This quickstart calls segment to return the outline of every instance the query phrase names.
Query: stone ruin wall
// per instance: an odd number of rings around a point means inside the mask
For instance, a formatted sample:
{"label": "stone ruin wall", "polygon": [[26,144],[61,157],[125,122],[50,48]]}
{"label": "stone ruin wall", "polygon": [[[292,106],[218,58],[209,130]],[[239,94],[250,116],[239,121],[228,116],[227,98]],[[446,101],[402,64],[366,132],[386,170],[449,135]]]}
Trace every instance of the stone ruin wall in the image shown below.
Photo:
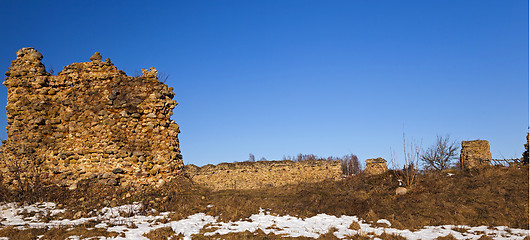
{"label": "stone ruin wall", "polygon": [[42,62],[42,55],[33,48],[23,48],[16,53],[17,57],[7,72],[4,84],[8,88],[7,115],[7,127],[8,139],[4,141],[1,147],[2,155],[0,168],[3,172],[4,176],[38,166],[45,176],[64,185],[72,184],[82,178],[97,178],[110,184],[137,184],[160,183],[169,179],[183,167],[178,140],[179,126],[171,120],[172,110],[177,104],[173,99],[173,89],[157,80],[157,69],[142,70],[143,75],[139,77],[131,77],[115,67],[108,58],[104,62],[99,52],[90,57],[91,62],[74,63],[67,66],[56,77],[47,72]]}
{"label": "stone ruin wall", "polygon": [[364,173],[370,175],[376,175],[385,173],[388,169],[387,168],[386,160],[382,158],[378,158],[374,159],[369,159],[365,160],[366,166]]}
{"label": "stone ruin wall", "polygon": [[223,163],[216,165],[206,165],[202,167],[198,167],[194,165],[185,165],[185,171],[194,183],[197,183],[213,190],[240,189],[254,189],[264,187],[280,186],[305,182],[317,182],[329,179],[336,180],[341,179],[342,171],[340,161],[328,161],[322,160],[294,162],[287,160],[285,161],[263,161],[253,162]]}
{"label": "stone ruin wall", "polygon": [[490,165],[492,158],[490,150],[489,142],[486,140],[475,140],[471,141],[462,141],[462,145],[460,159],[461,168],[463,169],[478,168],[476,167],[486,166]]}

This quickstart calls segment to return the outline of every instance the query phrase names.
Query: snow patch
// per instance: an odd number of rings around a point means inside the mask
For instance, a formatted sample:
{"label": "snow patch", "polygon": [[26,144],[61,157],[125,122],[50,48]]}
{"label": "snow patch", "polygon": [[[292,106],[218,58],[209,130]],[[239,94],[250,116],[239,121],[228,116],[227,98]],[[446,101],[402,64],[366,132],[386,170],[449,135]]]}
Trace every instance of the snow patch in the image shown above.
{"label": "snow patch", "polygon": [[[485,234],[496,239],[522,239],[530,234],[530,230],[518,229],[513,229],[503,226],[489,228],[485,226],[473,227],[462,225],[427,226],[416,231],[393,229],[389,220],[380,219],[375,223],[388,225],[384,227],[374,226],[354,216],[342,216],[338,217],[325,214],[320,214],[305,219],[291,216],[276,216],[261,209],[258,214],[254,214],[247,219],[233,222],[218,222],[218,218],[202,213],[198,213],[181,220],[164,223],[158,222],[158,220],[167,219],[170,213],[165,212],[155,216],[151,215],[147,216],[141,215],[142,205],[137,203],[110,208],[103,208],[99,210],[94,210],[96,217],[82,218],[74,220],[66,219],[55,220],[48,222],[41,221],[42,217],[56,214],[66,211],[62,209],[56,209],[56,205],[52,203],[40,203],[22,206],[15,203],[0,203],[0,223],[2,227],[13,226],[20,229],[52,227],[74,226],[91,221],[98,221],[96,228],[104,228],[108,231],[120,233],[122,237],[116,237],[111,239],[148,239],[142,234],[164,227],[169,227],[178,234],[183,234],[185,239],[190,239],[195,234],[199,234],[201,230],[205,230],[204,236],[222,235],[247,231],[254,232],[259,229],[266,233],[271,233],[288,237],[305,237],[316,238],[332,230],[334,235],[341,239],[357,234],[369,234],[380,235],[384,233],[399,235],[409,239],[433,239],[450,234],[457,239],[476,239]],[[358,223],[361,229],[353,230],[348,227],[354,222]],[[31,213],[29,217],[24,217],[24,213]],[[80,239],[74,236],[69,239]],[[7,238],[0,238],[0,240],[7,240]]]}

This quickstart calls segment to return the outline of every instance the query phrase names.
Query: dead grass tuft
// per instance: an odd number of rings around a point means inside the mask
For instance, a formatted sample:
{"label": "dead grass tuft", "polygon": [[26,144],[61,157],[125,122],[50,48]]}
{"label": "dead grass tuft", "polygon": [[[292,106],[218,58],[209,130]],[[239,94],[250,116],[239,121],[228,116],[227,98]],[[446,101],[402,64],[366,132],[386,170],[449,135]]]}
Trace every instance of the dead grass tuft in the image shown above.
{"label": "dead grass tuft", "polygon": [[58,240],[67,239],[72,236],[77,236],[81,239],[86,239],[103,236],[109,238],[117,237],[119,233],[113,232],[109,232],[105,229],[99,228],[91,228],[89,229],[83,226],[79,226],[72,228],[50,228],[46,229],[42,228],[33,228],[22,230],[17,229],[11,226],[0,229],[0,237],[7,237],[10,239],[25,239],[30,240],[34,239],[49,240]]}
{"label": "dead grass tuft", "polygon": [[356,234],[354,235],[349,235],[348,234],[347,239],[352,240],[369,240],[373,239],[373,238],[365,234]]}
{"label": "dead grass tuft", "polygon": [[361,228],[358,222],[357,221],[353,221],[351,225],[350,223],[349,229],[356,230],[356,231],[360,229],[361,229]]}
{"label": "dead grass tuft", "polygon": [[205,236],[201,234],[196,235],[192,235],[192,239],[196,240],[222,239],[225,240],[229,240],[252,239],[257,239],[280,240],[290,239],[307,240],[314,240],[314,238],[302,237],[285,237],[281,235],[276,235],[271,233],[267,234],[265,233],[260,229],[257,230],[253,232],[248,231],[236,233],[231,233],[223,235],[215,234],[217,235],[209,236]]}
{"label": "dead grass tuft", "polygon": [[438,240],[457,240],[455,237],[450,234],[448,234],[448,235],[435,238]]}
{"label": "dead grass tuft", "polygon": [[151,231],[142,235],[145,237],[146,237],[151,240],[160,240],[177,239],[176,232],[170,227],[163,227]]}
{"label": "dead grass tuft", "polygon": [[[477,240],[493,240],[493,238],[489,236],[485,235],[483,235]],[[526,239],[529,237],[524,238]]]}
{"label": "dead grass tuft", "polygon": [[468,228],[464,226],[456,226],[452,228],[452,230],[462,233],[467,233],[469,229],[470,228]]}
{"label": "dead grass tuft", "polygon": [[395,233],[390,234],[384,233],[383,234],[376,236],[379,238],[383,240],[407,240],[406,238],[398,234],[393,234]]}
{"label": "dead grass tuft", "polygon": [[330,228],[332,229],[329,229],[327,233],[320,235],[318,239],[321,240],[334,240],[339,239],[333,234],[339,229],[334,228]]}
{"label": "dead grass tuft", "polygon": [[37,236],[44,234],[46,231],[46,229],[40,228],[29,229],[23,230],[19,230],[11,226],[9,226],[4,228],[0,229],[0,237],[6,237],[10,239],[23,239],[32,240],[37,239]]}
{"label": "dead grass tuft", "polygon": [[71,229],[63,228],[56,228],[48,229],[44,235],[41,239],[43,240],[48,239],[53,240],[66,239],[72,236],[77,236],[81,239],[87,239],[102,236],[109,238],[117,237],[119,234],[115,232],[109,232],[105,229],[101,228],[94,228],[89,229],[83,226],[78,226]]}

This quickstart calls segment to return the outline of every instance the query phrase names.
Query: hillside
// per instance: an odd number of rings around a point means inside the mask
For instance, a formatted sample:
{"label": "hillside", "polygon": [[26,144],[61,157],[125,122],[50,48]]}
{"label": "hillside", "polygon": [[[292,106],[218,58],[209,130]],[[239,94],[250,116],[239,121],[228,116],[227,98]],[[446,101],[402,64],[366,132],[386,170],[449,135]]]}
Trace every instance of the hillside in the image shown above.
{"label": "hillside", "polygon": [[[233,190],[213,191],[199,187],[185,178],[167,184],[160,188],[131,189],[99,185],[95,179],[81,182],[76,190],[70,190],[53,186],[29,189],[31,192],[12,192],[2,187],[0,201],[7,202],[55,202],[58,206],[67,210],[59,216],[66,219],[78,219],[92,216],[93,210],[105,207],[114,207],[135,202],[143,203],[138,213],[153,215],[148,209],[156,209],[156,213],[170,212],[165,221],[173,221],[180,220],[199,213],[217,217],[218,221],[226,222],[247,219],[264,210],[276,216],[294,216],[302,219],[324,214],[337,217],[346,216],[355,216],[377,226],[382,224],[377,220],[386,219],[394,229],[420,229],[426,226],[457,225],[473,226],[506,226],[510,228],[528,229],[529,185],[528,166],[520,167],[501,167],[495,166],[478,170],[435,172],[429,172],[418,175],[416,182],[405,195],[395,195],[399,172],[392,170],[382,175],[368,176],[361,174],[337,181],[328,181],[249,190]],[[6,226],[0,232],[0,236],[9,236],[20,232],[29,233],[28,230],[20,231]],[[73,229],[60,228],[59,232],[64,235]],[[234,238],[243,237],[246,233],[237,233]]]}

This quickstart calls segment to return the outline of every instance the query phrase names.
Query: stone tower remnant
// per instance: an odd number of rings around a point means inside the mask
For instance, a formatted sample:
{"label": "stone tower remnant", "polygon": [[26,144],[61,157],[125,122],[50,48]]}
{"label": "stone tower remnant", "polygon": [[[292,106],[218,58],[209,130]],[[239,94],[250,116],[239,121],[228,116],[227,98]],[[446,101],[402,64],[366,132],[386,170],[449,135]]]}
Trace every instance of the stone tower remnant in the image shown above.
{"label": "stone tower remnant", "polygon": [[374,159],[369,159],[365,160],[366,166],[364,173],[368,174],[369,175],[375,175],[385,173],[387,170],[387,162],[385,159],[381,158],[376,158]]}
{"label": "stone tower remnant", "polygon": [[460,158],[461,168],[463,169],[467,169],[490,165],[492,158],[490,150],[489,142],[485,140],[475,140],[471,141],[462,141],[462,145]]}
{"label": "stone tower remnant", "polygon": [[94,178],[113,179],[112,183],[142,184],[163,182],[171,179],[183,166],[178,140],[179,126],[169,118],[177,102],[171,99],[175,96],[172,88],[157,80],[157,69],[143,70],[143,76],[131,77],[115,67],[108,58],[102,62],[102,56],[97,52],[90,58],[90,62],[74,63],[67,66],[55,76],[45,71],[45,67],[41,61],[43,56],[33,48],[23,48],[16,52],[17,57],[7,72],[4,84],[8,88],[7,115],[7,128],[8,138],[1,147],[3,161],[0,165],[2,171],[13,171],[13,166],[19,163],[38,167],[51,178],[65,184],[71,184],[82,178]]}

